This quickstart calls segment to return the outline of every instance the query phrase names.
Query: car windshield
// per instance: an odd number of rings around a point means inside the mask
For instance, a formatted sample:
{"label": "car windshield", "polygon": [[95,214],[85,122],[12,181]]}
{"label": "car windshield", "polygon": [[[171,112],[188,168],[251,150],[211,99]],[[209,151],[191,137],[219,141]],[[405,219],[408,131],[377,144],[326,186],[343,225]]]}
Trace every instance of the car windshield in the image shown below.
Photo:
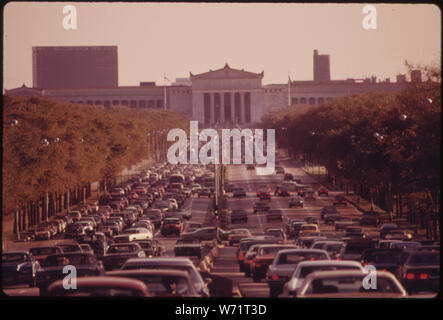
{"label": "car windshield", "polygon": [[440,264],[440,259],[439,254],[419,254],[415,255],[412,255],[409,261],[409,265],[435,265]]}
{"label": "car windshield", "polygon": [[62,248],[63,252],[74,252],[79,250],[78,245],[65,245],[61,244],[63,245],[57,245],[60,246]]}
{"label": "car windshield", "polygon": [[274,254],[280,250],[285,249],[284,247],[262,247],[258,254],[261,255],[265,255]]}
{"label": "car windshield", "polygon": [[344,246],[344,244],[328,244],[330,245],[326,245],[325,250],[329,252],[333,252],[336,253],[340,251]]}
{"label": "car windshield", "polygon": [[399,252],[380,252],[378,253],[374,253],[373,258],[372,256],[372,261],[378,263],[396,263],[400,261],[401,257],[401,253]]}
{"label": "car windshield", "polygon": [[357,254],[361,254],[364,250],[369,249],[371,249],[371,247],[366,245],[347,245],[345,251],[345,253]]}
{"label": "car windshield", "polygon": [[328,260],[327,256],[323,253],[319,252],[320,253],[314,252],[295,252],[291,253],[284,253],[280,255],[278,262],[278,264],[297,264],[302,261],[309,260],[313,261],[314,260]]}
{"label": "car windshield", "polygon": [[78,254],[80,255],[60,255],[48,256],[45,261],[45,266],[48,267],[52,267],[70,265],[85,265],[94,264],[95,262],[93,256],[89,255],[84,255]]}
{"label": "car windshield", "polygon": [[309,283],[309,286],[306,292],[308,294],[335,293],[358,293],[364,292],[391,293],[401,293],[397,285],[390,279],[385,277],[381,277],[377,276],[376,283],[376,289],[365,289],[363,286],[364,275],[360,276],[349,276],[325,278],[319,279],[315,279]]}
{"label": "car windshield", "polygon": [[110,246],[107,253],[128,253],[135,252],[136,250],[136,246],[132,245],[117,245],[113,246]]}
{"label": "car windshield", "polygon": [[58,250],[56,247],[46,247],[42,248],[34,248],[30,249],[30,253],[31,253],[35,256],[45,255],[56,254]]}
{"label": "car windshield", "polygon": [[149,292],[156,296],[174,296],[187,295],[191,293],[191,289],[186,278],[178,276],[169,276],[147,275],[141,275],[136,278],[142,281],[147,285]]}
{"label": "car windshield", "polygon": [[26,254],[20,253],[6,253],[2,254],[2,261],[3,263],[12,262],[24,262],[28,260],[28,256]]}
{"label": "car windshield", "polygon": [[276,237],[283,238],[283,232],[279,230],[272,230],[265,232],[269,235]]}
{"label": "car windshield", "polygon": [[317,271],[323,271],[342,270],[359,270],[361,269],[357,266],[306,266],[302,268],[300,273],[299,278],[303,278],[307,277],[310,273]]}
{"label": "car windshield", "polygon": [[163,264],[153,263],[143,263],[141,264],[129,264],[124,266],[123,269],[124,270],[149,269],[170,269],[174,270],[187,271],[191,278],[192,282],[197,283],[195,282],[200,282],[199,276],[194,270],[191,266],[183,265],[177,265],[162,263]]}

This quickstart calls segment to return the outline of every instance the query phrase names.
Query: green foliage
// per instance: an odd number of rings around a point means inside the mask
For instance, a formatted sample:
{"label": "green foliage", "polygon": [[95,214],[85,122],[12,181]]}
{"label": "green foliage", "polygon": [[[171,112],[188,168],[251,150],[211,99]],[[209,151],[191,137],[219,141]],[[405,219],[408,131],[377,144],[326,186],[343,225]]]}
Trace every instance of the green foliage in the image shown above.
{"label": "green foliage", "polygon": [[[153,147],[149,144],[152,140],[147,137],[147,133],[164,130],[161,139],[166,139],[166,131],[173,128],[189,129],[189,120],[186,116],[168,111],[158,110],[136,110],[121,106],[113,107],[109,110],[95,106],[78,105],[55,101],[39,97],[23,98],[3,96],[3,212],[10,211],[32,199],[37,199],[45,192],[62,192],[72,188],[103,179],[112,179],[124,168],[151,157]],[[48,145],[42,143],[43,138],[49,141]],[[16,125],[10,123],[17,119]]]}

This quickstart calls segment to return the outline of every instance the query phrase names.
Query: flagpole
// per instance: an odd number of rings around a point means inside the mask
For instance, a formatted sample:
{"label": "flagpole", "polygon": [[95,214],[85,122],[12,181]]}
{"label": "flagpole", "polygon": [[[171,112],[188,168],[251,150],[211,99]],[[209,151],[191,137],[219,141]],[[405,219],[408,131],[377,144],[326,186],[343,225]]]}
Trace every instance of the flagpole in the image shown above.
{"label": "flagpole", "polygon": [[288,73],[288,106],[291,106],[291,82],[289,72]]}

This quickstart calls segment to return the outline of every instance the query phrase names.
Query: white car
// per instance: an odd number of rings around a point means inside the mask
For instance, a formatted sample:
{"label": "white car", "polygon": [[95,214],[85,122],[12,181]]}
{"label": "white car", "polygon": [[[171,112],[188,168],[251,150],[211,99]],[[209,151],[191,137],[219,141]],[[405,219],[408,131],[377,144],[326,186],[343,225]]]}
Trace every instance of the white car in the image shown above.
{"label": "white car", "polygon": [[130,228],[126,230],[123,231],[123,234],[126,235],[130,235],[131,239],[134,240],[142,240],[151,239],[154,237],[153,236],[152,232],[145,228],[141,228],[137,227],[138,228]]}
{"label": "white car", "polygon": [[363,270],[363,266],[359,262],[353,261],[336,261],[330,260],[323,261],[304,261],[299,263],[296,268],[289,282],[287,282],[284,286],[282,295],[279,297],[296,297],[298,291],[303,284],[307,276],[313,272],[321,271],[344,270]]}
{"label": "white car", "polygon": [[268,284],[270,292],[270,297],[278,297],[278,295],[282,293],[285,282],[289,281],[295,269],[299,263],[303,261],[326,260],[331,260],[328,253],[324,250],[312,249],[288,249],[286,250],[282,250],[277,253],[272,263],[269,267],[266,276],[266,280]]}
{"label": "white car", "polygon": [[171,204],[172,211],[173,210],[178,210],[178,204],[176,200],[177,199],[170,198],[166,200]]}
{"label": "white car", "polygon": [[399,281],[391,273],[383,271],[377,271],[373,274],[375,277],[373,282],[366,278],[372,275],[359,270],[340,270],[338,271],[321,271],[311,273],[305,280],[303,284],[297,293],[297,297],[320,298],[404,298],[408,296],[406,291]]}

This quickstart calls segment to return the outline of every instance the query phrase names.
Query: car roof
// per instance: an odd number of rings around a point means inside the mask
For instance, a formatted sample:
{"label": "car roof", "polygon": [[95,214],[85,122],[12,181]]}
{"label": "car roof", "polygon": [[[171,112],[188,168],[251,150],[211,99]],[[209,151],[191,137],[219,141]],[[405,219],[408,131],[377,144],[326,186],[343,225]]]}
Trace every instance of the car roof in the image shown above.
{"label": "car roof", "polygon": [[193,265],[192,261],[188,258],[174,257],[154,257],[152,258],[131,258],[126,261],[125,265],[132,264],[130,265],[135,265],[140,264],[138,265],[149,264],[164,264],[169,263],[177,265]]}
{"label": "car roof", "polygon": [[319,249],[285,249],[281,251],[279,251],[279,254],[292,253],[300,253],[304,252],[311,253],[323,253],[329,256],[327,252],[327,251]]}
{"label": "car roof", "polygon": [[298,267],[311,266],[357,266],[361,268],[363,268],[360,262],[349,260],[339,260],[341,261],[333,260],[317,260],[315,261],[303,261],[299,262]]}
{"label": "car roof", "polygon": [[[76,279],[77,287],[111,287],[109,288],[121,286],[129,287],[132,289],[143,291],[148,291],[146,284],[139,280],[122,277],[100,276],[92,276],[90,277],[80,277]],[[63,280],[57,280],[49,286],[48,291],[64,289],[63,284]]]}

